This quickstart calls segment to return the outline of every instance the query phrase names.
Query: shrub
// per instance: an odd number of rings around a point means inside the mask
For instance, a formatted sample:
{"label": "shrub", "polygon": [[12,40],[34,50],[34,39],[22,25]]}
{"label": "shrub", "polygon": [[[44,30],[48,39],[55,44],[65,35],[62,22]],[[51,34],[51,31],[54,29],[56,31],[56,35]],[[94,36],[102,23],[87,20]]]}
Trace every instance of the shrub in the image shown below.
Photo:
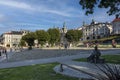
{"label": "shrub", "polygon": [[[98,80],[120,80],[120,66],[118,65],[113,65],[103,64],[99,64],[101,65],[96,65],[97,67],[103,74],[98,73],[98,75],[93,75],[92,73],[92,76]],[[104,73],[104,77],[103,75]],[[89,75],[90,75],[90,74],[89,73]]]}

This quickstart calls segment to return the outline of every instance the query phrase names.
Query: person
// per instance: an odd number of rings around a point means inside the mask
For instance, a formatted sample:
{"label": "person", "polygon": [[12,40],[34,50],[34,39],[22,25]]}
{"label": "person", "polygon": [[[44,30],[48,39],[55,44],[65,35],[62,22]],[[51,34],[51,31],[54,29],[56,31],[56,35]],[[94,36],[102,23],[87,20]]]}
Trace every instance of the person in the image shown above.
{"label": "person", "polygon": [[7,61],[8,60],[8,56],[6,48],[5,47],[4,52],[6,56]]}
{"label": "person", "polygon": [[67,42],[65,45],[64,43],[64,47],[66,50],[68,46]]}
{"label": "person", "polygon": [[0,48],[0,55],[1,57],[1,53],[2,53]]}
{"label": "person", "polygon": [[97,44],[94,48],[93,52],[91,54],[87,59],[87,61],[91,62],[95,63],[93,62],[97,63],[97,60],[99,60],[99,58],[101,55],[101,53],[98,49]]}
{"label": "person", "polygon": [[10,48],[10,52],[12,52],[12,48]]}
{"label": "person", "polygon": [[89,43],[86,43],[87,48],[89,48]]}
{"label": "person", "polygon": [[4,46],[2,50],[5,55],[7,60],[8,60],[8,57],[7,50]]}
{"label": "person", "polygon": [[112,47],[115,48],[116,48],[116,44],[117,44],[115,40],[113,38],[112,43]]}

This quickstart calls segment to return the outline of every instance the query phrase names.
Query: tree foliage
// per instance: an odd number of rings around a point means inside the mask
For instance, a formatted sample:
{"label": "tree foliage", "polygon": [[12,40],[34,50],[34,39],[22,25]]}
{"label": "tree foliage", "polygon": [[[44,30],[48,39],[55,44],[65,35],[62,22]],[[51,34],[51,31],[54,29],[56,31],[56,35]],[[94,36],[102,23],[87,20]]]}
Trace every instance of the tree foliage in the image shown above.
{"label": "tree foliage", "polygon": [[29,33],[23,36],[22,39],[22,40],[27,42],[27,43],[30,48],[32,48],[30,47],[34,45],[34,41],[36,37],[35,38],[35,34],[36,33],[33,32]]}
{"label": "tree foliage", "polygon": [[38,39],[38,43],[41,44],[42,47],[48,40],[49,42],[50,37],[48,33],[46,31],[42,30],[39,30],[35,32],[36,34],[36,38]]}
{"label": "tree foliage", "polygon": [[53,47],[53,43],[54,44],[59,41],[60,37],[60,33],[59,29],[55,28],[51,29],[52,28],[48,29],[47,33],[48,32],[50,36],[49,44],[50,43]]}
{"label": "tree foliage", "polygon": [[86,11],[85,15],[86,13],[86,15],[91,14],[95,13],[94,12],[95,7],[102,8],[108,8],[109,10],[107,12],[108,15],[120,15],[120,0],[80,0],[79,3],[82,7],[82,9]]}
{"label": "tree foliage", "polygon": [[19,46],[26,46],[25,41],[21,39],[19,44],[21,45]]}
{"label": "tree foliage", "polygon": [[82,32],[79,30],[68,30],[65,36],[67,39],[67,41],[72,42],[78,42],[82,36]]}
{"label": "tree foliage", "polygon": [[76,32],[78,36],[78,40],[80,40],[81,37],[82,39],[82,30],[75,30],[75,32]]}

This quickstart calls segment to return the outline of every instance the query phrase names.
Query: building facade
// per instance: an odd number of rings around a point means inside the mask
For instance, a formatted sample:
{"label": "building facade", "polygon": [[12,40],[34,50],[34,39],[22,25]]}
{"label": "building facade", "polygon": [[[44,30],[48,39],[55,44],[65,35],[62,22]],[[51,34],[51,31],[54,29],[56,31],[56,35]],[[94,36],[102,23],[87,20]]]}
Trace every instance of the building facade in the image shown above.
{"label": "building facade", "polygon": [[107,23],[101,23],[95,22],[93,19],[90,25],[85,25],[84,23],[82,28],[83,34],[83,41],[90,40],[94,40],[99,39],[104,37],[108,37],[112,32],[112,25],[111,24],[106,22]]}
{"label": "building facade", "polygon": [[112,22],[113,30],[113,34],[112,32],[113,35],[120,34],[120,19],[117,15],[116,17]]}
{"label": "building facade", "polygon": [[1,35],[1,39],[2,37],[1,42],[3,46],[4,47],[10,47],[11,48],[15,47],[19,47],[20,39],[21,41],[22,36],[28,33],[28,31],[22,31],[24,30],[20,31],[13,31],[7,32]]}

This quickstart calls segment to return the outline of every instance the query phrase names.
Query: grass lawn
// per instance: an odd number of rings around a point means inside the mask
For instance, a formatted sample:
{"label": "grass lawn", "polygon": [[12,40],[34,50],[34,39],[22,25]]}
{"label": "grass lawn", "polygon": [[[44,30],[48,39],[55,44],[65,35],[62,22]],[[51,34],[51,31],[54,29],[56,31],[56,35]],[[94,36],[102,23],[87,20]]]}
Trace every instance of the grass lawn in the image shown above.
{"label": "grass lawn", "polygon": [[[109,63],[120,64],[120,55],[103,55],[100,57],[103,57],[105,59],[106,63]],[[81,58],[79,59],[75,59],[75,61],[85,61],[86,62],[87,61],[86,58]]]}
{"label": "grass lawn", "polygon": [[[57,65],[59,64],[56,63],[53,63],[49,64],[36,65],[28,66],[20,67],[12,68],[4,69],[0,69],[0,80],[79,80],[76,78],[68,77],[60,74],[56,74],[53,70],[53,68]],[[120,64],[120,55],[104,55],[101,57],[105,58],[106,62]],[[83,59],[75,59],[75,61],[86,61],[86,58],[81,58]]]}
{"label": "grass lawn", "polygon": [[79,80],[77,78],[73,78],[58,74],[56,74],[53,70],[54,66],[58,65],[56,64],[58,63],[50,63],[52,64],[48,64],[36,65],[28,66],[20,67],[12,68],[4,69],[0,69],[0,80]]}

